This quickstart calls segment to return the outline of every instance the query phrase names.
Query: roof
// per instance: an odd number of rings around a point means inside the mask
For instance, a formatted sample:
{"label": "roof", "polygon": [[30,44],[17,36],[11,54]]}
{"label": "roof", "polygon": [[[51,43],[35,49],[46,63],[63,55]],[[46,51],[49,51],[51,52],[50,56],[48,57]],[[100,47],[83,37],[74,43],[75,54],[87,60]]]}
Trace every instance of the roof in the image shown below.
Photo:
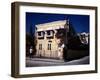
{"label": "roof", "polygon": [[39,24],[36,25],[37,31],[50,30],[62,28],[64,28],[65,23],[66,25],[67,20],[58,20],[60,21],[55,21],[47,23]]}

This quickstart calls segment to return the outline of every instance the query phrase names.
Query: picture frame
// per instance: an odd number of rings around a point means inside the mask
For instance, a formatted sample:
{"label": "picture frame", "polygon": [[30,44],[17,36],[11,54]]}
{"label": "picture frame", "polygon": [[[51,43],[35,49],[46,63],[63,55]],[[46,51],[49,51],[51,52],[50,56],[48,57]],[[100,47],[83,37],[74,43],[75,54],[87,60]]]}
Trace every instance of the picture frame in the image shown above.
{"label": "picture frame", "polygon": [[[31,77],[49,76],[69,75],[76,74],[96,73],[97,73],[97,7],[95,6],[90,6],[72,5],[68,5],[56,4],[38,3],[20,2],[13,2],[11,5],[11,76],[16,78]],[[88,16],[88,28],[85,29],[88,30],[89,34],[89,42],[88,55],[89,55],[88,62],[90,63],[83,64],[85,63],[79,64],[77,66],[77,62],[75,65],[62,65],[56,66],[58,65],[49,66],[45,66],[45,65],[41,67],[42,66],[35,66],[27,67],[26,58],[26,47],[25,45],[26,37],[25,35],[27,31],[27,27],[26,25],[30,23],[27,23],[27,18],[31,13],[34,16],[38,14],[41,15],[57,15],[63,17],[61,16],[66,15],[70,17],[72,16],[77,17],[76,19],[78,19],[78,17],[76,16],[80,16],[81,17],[85,15],[86,16]],[[37,17],[34,17],[34,20],[32,17],[33,23],[35,18],[36,21]],[[85,21],[82,21],[84,22],[79,25],[84,24]],[[82,29],[78,27],[80,31]],[[40,56],[40,62],[42,60]],[[51,49],[50,46],[49,44],[49,49]],[[72,17],[71,19],[73,20],[74,18]],[[41,21],[43,20],[38,19]],[[45,42],[43,45],[46,44]],[[38,51],[40,50],[35,49]],[[31,22],[31,20],[28,21]],[[76,21],[80,22],[78,20]],[[32,57],[33,60],[34,57]],[[36,57],[37,59],[39,58],[37,57]],[[31,59],[31,58],[28,59],[32,60]],[[55,18],[57,18],[56,16]],[[35,64],[34,62],[33,64]],[[30,17],[29,18],[30,20]]]}

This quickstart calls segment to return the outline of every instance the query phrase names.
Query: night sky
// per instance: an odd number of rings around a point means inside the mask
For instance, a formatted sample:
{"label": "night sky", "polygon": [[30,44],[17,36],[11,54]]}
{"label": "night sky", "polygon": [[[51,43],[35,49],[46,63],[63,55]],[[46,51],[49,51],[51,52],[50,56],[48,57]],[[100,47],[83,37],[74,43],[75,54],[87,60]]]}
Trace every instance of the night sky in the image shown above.
{"label": "night sky", "polygon": [[33,13],[26,12],[26,32],[30,33],[28,32],[30,32],[30,28],[31,26],[34,34],[35,26],[35,25],[49,22],[61,20],[65,20],[69,19],[70,23],[72,24],[74,28],[77,33],[85,32],[89,32],[89,15],[78,15],[64,14],[57,14],[43,13],[35,13],[31,12]]}

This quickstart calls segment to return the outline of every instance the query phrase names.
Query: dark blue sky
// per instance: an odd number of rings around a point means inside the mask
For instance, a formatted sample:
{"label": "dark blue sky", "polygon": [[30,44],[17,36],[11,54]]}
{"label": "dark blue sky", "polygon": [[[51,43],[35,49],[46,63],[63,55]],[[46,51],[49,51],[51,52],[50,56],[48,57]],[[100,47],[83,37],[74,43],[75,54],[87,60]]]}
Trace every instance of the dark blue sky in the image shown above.
{"label": "dark blue sky", "polygon": [[89,15],[78,15],[64,14],[57,14],[43,13],[32,13],[26,12],[26,32],[30,32],[30,27],[32,26],[33,29],[32,29],[34,33],[35,26],[36,24],[40,24],[54,21],[61,20],[65,20],[69,19],[70,23],[72,24],[74,28],[77,33],[84,32],[89,32]]}

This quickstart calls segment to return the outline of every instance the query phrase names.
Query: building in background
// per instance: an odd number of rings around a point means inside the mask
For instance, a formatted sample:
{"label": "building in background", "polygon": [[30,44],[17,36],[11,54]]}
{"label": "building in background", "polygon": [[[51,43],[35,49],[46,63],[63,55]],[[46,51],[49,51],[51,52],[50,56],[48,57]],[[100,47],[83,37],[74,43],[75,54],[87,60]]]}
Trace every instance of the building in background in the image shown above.
{"label": "building in background", "polygon": [[85,44],[89,44],[89,33],[83,32],[82,33],[78,33],[78,35],[81,41],[81,43]]}

